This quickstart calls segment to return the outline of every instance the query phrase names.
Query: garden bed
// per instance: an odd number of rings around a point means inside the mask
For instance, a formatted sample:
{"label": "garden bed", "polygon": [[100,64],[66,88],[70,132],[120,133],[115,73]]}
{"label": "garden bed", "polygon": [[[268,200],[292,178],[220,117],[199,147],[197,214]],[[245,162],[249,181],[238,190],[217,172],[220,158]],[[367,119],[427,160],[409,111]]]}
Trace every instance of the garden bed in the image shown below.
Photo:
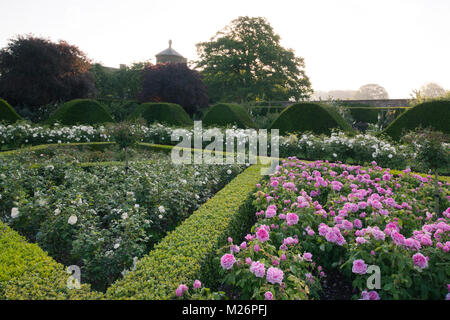
{"label": "garden bed", "polygon": [[[0,158],[0,198],[0,219],[26,237],[28,241],[35,242],[59,262],[65,265],[77,265],[81,267],[84,282],[92,283],[94,289],[103,291],[115,280],[133,266],[133,262],[148,253],[167,233],[178,225],[196,209],[230,181],[243,170],[243,166],[231,165],[174,165],[167,154],[141,150],[136,152],[143,161],[130,162],[129,173],[125,172],[123,163],[104,163],[97,166],[95,162],[81,166],[76,163],[85,159],[92,151],[66,148],[59,154],[58,149],[46,148],[33,153],[21,152]],[[40,165],[25,165],[23,161],[28,157],[28,161],[38,161]],[[108,147],[99,152],[108,157]]]}

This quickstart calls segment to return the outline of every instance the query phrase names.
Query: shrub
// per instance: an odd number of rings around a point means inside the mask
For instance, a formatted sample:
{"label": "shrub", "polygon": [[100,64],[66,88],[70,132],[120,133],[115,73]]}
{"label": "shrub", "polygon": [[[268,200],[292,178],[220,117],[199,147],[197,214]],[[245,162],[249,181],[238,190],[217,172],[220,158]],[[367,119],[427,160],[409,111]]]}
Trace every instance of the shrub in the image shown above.
{"label": "shrub", "polygon": [[203,126],[224,126],[234,125],[240,128],[256,128],[256,125],[251,118],[244,107],[234,104],[219,103],[215,105],[207,112],[203,118]]}
{"label": "shrub", "polygon": [[45,122],[50,123],[59,122],[64,125],[72,125],[81,124],[92,125],[101,123],[114,122],[113,118],[111,116],[101,104],[94,100],[88,99],[76,99],[68,102],[62,105],[50,119]]}
{"label": "shrub", "polygon": [[142,70],[142,91],[139,95],[140,102],[161,102],[176,103],[183,107],[186,112],[192,116],[199,108],[208,107],[208,97],[207,90],[198,71],[192,70],[185,64],[181,63],[169,63],[153,65],[149,64]]}
{"label": "shrub", "polygon": [[202,282],[214,285],[218,278],[218,273],[213,261],[217,254],[217,249],[226,243],[226,239],[228,235],[239,237],[250,227],[253,219],[251,213],[252,209],[250,195],[261,178],[260,173],[260,166],[255,165],[247,169],[196,211],[177,228],[166,237],[149,254],[138,262],[136,269],[125,276],[123,280],[119,280],[108,289],[107,294],[109,299],[121,298],[144,299],[169,299],[175,297],[175,291],[180,283],[192,283],[196,278],[201,278]]}
{"label": "shrub", "polygon": [[0,122],[5,121],[3,122],[10,123],[14,123],[19,120],[22,118],[16,113],[16,112],[10,104],[4,100],[0,98]]}
{"label": "shrub", "polygon": [[172,103],[145,103],[136,108],[136,110],[131,114],[130,118],[134,119],[140,117],[144,118],[144,119],[149,125],[155,122],[178,126],[192,126],[193,122],[189,116],[186,112],[180,105]]}
{"label": "shrub", "polygon": [[30,299],[94,299],[102,297],[101,293],[91,292],[89,285],[83,284],[79,290],[75,289],[68,289],[67,282],[69,275],[65,270],[64,266],[56,262],[35,244],[27,243],[25,239],[0,221],[0,300],[5,299],[15,300]]}
{"label": "shrub", "polygon": [[321,133],[330,134],[332,129],[337,128],[351,133],[352,129],[345,121],[337,112],[328,107],[314,103],[299,103],[288,107],[281,112],[279,117],[274,122],[271,127],[271,129],[279,129],[281,135],[289,133],[310,131],[317,134],[323,134]]}
{"label": "shrub", "polygon": [[436,100],[434,101],[428,101],[420,104],[410,109],[399,117],[388,126],[384,132],[386,134],[396,140],[400,139],[403,132],[413,130],[418,127],[431,127],[436,130],[448,134],[450,133],[450,127],[449,123],[450,115],[450,100]]}

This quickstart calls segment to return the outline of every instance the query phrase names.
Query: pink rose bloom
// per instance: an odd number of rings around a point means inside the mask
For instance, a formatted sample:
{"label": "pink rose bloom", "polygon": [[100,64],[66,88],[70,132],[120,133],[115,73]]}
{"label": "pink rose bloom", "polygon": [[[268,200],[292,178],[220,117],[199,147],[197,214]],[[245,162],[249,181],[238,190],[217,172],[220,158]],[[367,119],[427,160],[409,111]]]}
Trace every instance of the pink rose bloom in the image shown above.
{"label": "pink rose bloom", "polygon": [[305,252],[303,255],[303,259],[306,261],[312,261],[312,254],[308,252]]}
{"label": "pink rose bloom", "polygon": [[340,191],[343,186],[343,184],[341,182],[337,181],[333,181],[331,182],[332,188],[332,189],[336,191]]}
{"label": "pink rose bloom", "polygon": [[187,290],[188,292],[188,287],[184,284],[180,284],[178,288],[176,289],[176,293],[175,291],[177,297],[181,297]]}
{"label": "pink rose bloom", "polygon": [[356,260],[354,260],[353,263],[352,272],[358,274],[365,274],[367,270],[367,264],[365,264],[364,260],[360,259]]}
{"label": "pink rose bloom", "polygon": [[198,289],[202,287],[202,283],[198,280],[195,280],[193,286],[194,289]]}
{"label": "pink rose bloom", "polygon": [[261,226],[256,233],[256,235],[259,241],[263,243],[264,242],[270,239],[269,233],[266,229]]}
{"label": "pink rose bloom", "polygon": [[412,258],[413,258],[414,264],[415,265],[422,269],[427,268],[428,266],[428,257],[426,257],[420,253],[415,253],[417,254],[414,254]]}
{"label": "pink rose bloom", "polygon": [[405,237],[403,235],[396,231],[392,231],[391,234],[391,236],[393,240],[396,245],[403,245],[405,241]]}
{"label": "pink rose bloom", "polygon": [[362,237],[358,237],[357,236],[356,241],[358,244],[363,244],[367,242],[368,241],[364,238]]}
{"label": "pink rose bloom", "polygon": [[367,291],[363,291],[362,294],[362,300],[380,300],[380,298],[377,292],[376,291],[372,291],[368,292]]}
{"label": "pink rose bloom", "polygon": [[281,285],[284,275],[283,271],[279,269],[274,267],[270,267],[267,271],[267,273],[266,278],[269,283],[275,284],[277,283]]}
{"label": "pink rose bloom", "polygon": [[289,213],[286,215],[286,219],[287,223],[289,226],[297,224],[299,220],[299,216],[298,218],[297,214],[293,213]]}
{"label": "pink rose bloom", "polygon": [[357,219],[356,218],[353,222],[354,226],[359,229],[362,227],[362,223],[361,220]]}
{"label": "pink rose bloom", "polygon": [[227,270],[231,269],[236,261],[235,257],[231,254],[226,254],[221,257],[221,266],[224,267],[222,268]]}
{"label": "pink rose bloom", "polygon": [[246,264],[251,264],[252,263],[252,259],[248,257],[247,257],[245,261]]}
{"label": "pink rose bloom", "polygon": [[264,264],[257,261],[258,262],[253,262],[250,267],[250,272],[252,272],[255,276],[259,278],[263,278],[265,275],[265,268]]}
{"label": "pink rose bloom", "polygon": [[259,252],[261,249],[259,245],[257,243],[254,247],[254,250],[257,252]]}
{"label": "pink rose bloom", "polygon": [[268,291],[264,294],[265,300],[273,300],[273,294],[269,291]]}

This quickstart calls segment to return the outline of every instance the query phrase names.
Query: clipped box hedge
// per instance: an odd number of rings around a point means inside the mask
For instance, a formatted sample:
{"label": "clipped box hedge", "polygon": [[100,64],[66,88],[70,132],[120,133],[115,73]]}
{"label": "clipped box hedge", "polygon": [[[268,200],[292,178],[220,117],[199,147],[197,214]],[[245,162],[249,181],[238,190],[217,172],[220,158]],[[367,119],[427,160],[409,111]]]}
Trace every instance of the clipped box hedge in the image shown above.
{"label": "clipped box hedge", "polygon": [[270,129],[279,129],[279,135],[285,135],[291,133],[300,133],[308,131],[318,134],[331,134],[331,129],[336,128],[349,132],[353,131],[351,127],[346,122],[335,110],[327,106],[316,103],[298,103],[285,108],[273,123]]}
{"label": "clipped box hedge", "polygon": [[90,291],[90,285],[83,284],[80,289],[68,289],[67,284],[68,274],[65,267],[54,260],[36,244],[27,243],[26,239],[0,221],[0,300],[18,300],[69,299],[73,300],[86,299],[98,299],[102,297],[101,293]]}
{"label": "clipped box hedge", "polygon": [[217,284],[219,266],[213,263],[219,248],[225,244],[228,236],[240,237],[249,229],[254,219],[251,195],[261,178],[259,165],[253,165],[239,175],[195,212],[178,227],[170,233],[146,256],[137,263],[136,269],[128,274],[122,279],[115,282],[107,291],[106,298],[111,299],[149,299],[162,300],[174,298],[176,289],[180,283],[190,284],[196,279],[200,279],[209,286],[213,286]]}
{"label": "clipped box hedge", "polygon": [[236,127],[244,129],[257,127],[253,120],[250,116],[247,111],[243,106],[235,104],[223,103],[218,103],[210,108],[204,116],[202,120],[205,127],[209,127],[216,126],[223,127],[235,125]]}
{"label": "clipped box hedge", "polygon": [[73,125],[80,124],[91,125],[111,122],[115,122],[111,115],[108,112],[100,103],[95,100],[89,99],[77,99],[64,103],[51,118],[44,122],[47,124],[51,124],[58,122],[64,125]]}
{"label": "clipped box hedge", "polygon": [[0,98],[0,123],[5,122],[9,124],[14,123],[19,120],[23,120],[22,119],[10,104],[4,100]]}
{"label": "clipped box hedge", "polygon": [[148,123],[146,124],[151,124],[155,122],[162,123],[169,125],[180,126],[193,126],[193,121],[185,110],[180,105],[172,103],[152,103],[151,102],[142,104],[135,109],[133,113],[128,117],[131,119],[135,119],[141,117]]}
{"label": "clipped box hedge", "polygon": [[421,126],[422,128],[431,127],[435,130],[448,134],[450,134],[450,100],[435,100],[421,103],[410,109],[404,113],[391,123],[391,124],[382,132],[396,140],[401,138],[403,131],[409,131]]}

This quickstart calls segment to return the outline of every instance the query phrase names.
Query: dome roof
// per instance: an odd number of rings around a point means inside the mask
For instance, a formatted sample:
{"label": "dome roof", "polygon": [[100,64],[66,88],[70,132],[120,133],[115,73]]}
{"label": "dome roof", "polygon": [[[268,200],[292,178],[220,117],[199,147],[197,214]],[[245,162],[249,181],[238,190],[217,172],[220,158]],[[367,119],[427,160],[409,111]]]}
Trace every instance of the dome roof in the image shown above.
{"label": "dome roof", "polygon": [[156,53],[156,57],[161,56],[173,56],[184,57],[173,49],[172,48],[172,40],[169,40],[169,48],[166,49],[157,54]]}

